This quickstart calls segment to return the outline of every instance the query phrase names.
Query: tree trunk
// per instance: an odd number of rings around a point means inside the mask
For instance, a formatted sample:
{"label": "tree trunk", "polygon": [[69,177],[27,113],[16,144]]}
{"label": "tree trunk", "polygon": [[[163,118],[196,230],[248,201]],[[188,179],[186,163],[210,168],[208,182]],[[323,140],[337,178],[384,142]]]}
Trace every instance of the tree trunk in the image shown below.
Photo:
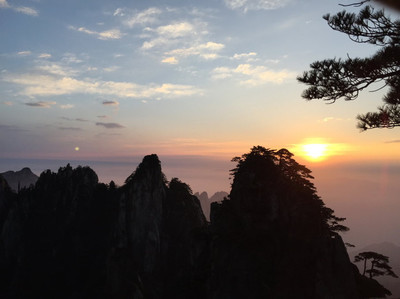
{"label": "tree trunk", "polygon": [[366,270],[367,259],[365,257],[364,262],[363,275],[364,276],[365,276]]}
{"label": "tree trunk", "polygon": [[372,278],[372,272],[374,268],[375,260],[374,260],[372,261],[371,262],[371,267],[369,275],[369,278]]}

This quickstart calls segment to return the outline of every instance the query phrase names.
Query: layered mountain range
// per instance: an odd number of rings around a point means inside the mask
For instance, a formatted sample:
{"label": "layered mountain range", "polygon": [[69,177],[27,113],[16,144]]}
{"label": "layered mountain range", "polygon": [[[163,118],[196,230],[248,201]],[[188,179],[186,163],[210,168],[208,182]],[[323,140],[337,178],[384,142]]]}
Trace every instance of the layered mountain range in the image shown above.
{"label": "layered mountain range", "polygon": [[343,242],[331,221],[333,211],[325,207],[309,180],[309,172],[294,162],[289,151],[269,152],[262,148],[254,148],[252,152],[236,159],[238,166],[233,172],[234,179],[229,197],[221,202],[212,204],[210,222],[206,220],[197,197],[193,195],[189,186],[175,177],[168,182],[162,172],[161,163],[156,155],[148,155],[120,188],[112,182],[105,184],[99,183],[96,173],[88,167],[61,167],[56,174],[49,170],[42,173],[34,186],[22,189],[18,193],[12,192],[6,181],[0,177],[0,298],[247,298],[361,298],[360,275],[357,269],[350,261]]}

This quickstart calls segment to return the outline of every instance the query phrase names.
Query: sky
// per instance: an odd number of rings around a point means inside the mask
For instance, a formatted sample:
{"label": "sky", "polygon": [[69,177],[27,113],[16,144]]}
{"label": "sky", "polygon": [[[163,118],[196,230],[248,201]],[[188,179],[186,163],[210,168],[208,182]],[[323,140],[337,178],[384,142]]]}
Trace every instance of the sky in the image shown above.
{"label": "sky", "polygon": [[[256,0],[152,1],[0,0],[0,171],[15,169],[29,162],[37,172],[54,166],[56,161],[82,161],[94,167],[104,182],[114,178],[121,184],[144,155],[157,153],[165,166],[167,177],[178,176],[191,185],[195,191],[216,191],[229,188],[230,158],[246,153],[254,144],[272,148],[288,148],[315,173],[317,187],[331,206],[356,218],[351,207],[346,207],[343,192],[355,187],[352,197],[373,199],[373,194],[361,186],[373,186],[377,173],[391,182],[400,177],[400,138],[398,130],[373,130],[361,133],[356,127],[356,114],[374,111],[380,104],[383,91],[369,92],[381,86],[373,86],[355,101],[327,104],[320,101],[307,102],[300,96],[305,87],[295,79],[314,61],[326,58],[368,56],[376,50],[373,46],[356,44],[346,36],[331,29],[322,18],[323,14],[341,11],[339,3],[352,1],[312,0]],[[327,144],[329,150],[324,160],[308,159],[302,146],[309,143]],[[384,200],[392,202],[398,193],[395,184],[386,184]],[[376,235],[384,236],[379,230]]]}

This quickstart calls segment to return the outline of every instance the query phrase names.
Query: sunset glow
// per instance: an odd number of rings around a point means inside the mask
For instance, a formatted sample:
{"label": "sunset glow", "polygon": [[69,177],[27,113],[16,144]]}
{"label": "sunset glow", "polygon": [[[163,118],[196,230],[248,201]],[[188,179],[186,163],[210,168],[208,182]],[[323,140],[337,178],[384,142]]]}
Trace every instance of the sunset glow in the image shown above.
{"label": "sunset glow", "polygon": [[307,157],[313,160],[321,160],[325,158],[327,153],[328,145],[326,144],[305,144],[304,146],[303,144],[303,149]]}

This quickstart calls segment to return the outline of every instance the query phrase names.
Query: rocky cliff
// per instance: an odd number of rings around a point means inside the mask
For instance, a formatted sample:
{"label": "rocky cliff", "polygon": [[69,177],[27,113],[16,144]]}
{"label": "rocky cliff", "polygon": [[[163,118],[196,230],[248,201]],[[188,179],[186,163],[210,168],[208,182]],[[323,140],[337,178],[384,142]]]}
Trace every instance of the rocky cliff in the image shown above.
{"label": "rocky cliff", "polygon": [[216,202],[220,202],[226,198],[229,194],[223,191],[220,191],[215,193],[210,197],[209,197],[207,192],[200,192],[202,193],[197,192],[194,194],[199,200],[203,211],[205,216],[208,221],[210,220],[210,209],[211,203]]}
{"label": "rocky cliff", "polygon": [[196,288],[197,267],[201,264],[201,256],[206,248],[204,238],[204,230],[206,226],[206,221],[197,198],[191,194],[190,188],[184,183],[175,178],[168,184],[161,170],[161,165],[156,154],[145,157],[134,173],[127,179],[127,183],[119,191],[118,217],[116,222],[114,243],[107,262],[108,274],[107,280],[108,284],[107,289],[108,295],[112,298],[197,298],[192,294]]}
{"label": "rocky cliff", "polygon": [[10,192],[5,183],[0,183],[0,266],[0,298],[9,298],[353,298],[358,298],[356,280],[357,274],[349,260],[341,238],[328,223],[323,204],[309,184],[292,173],[282,174],[274,161],[256,161],[254,165],[239,161],[229,199],[213,204],[210,224],[206,221],[199,201],[188,185],[173,177],[169,183],[161,171],[161,163],[156,155],[146,156],[122,187],[117,188],[113,182],[107,185],[98,183],[97,175],[88,167],[71,168],[68,164],[56,173],[43,172],[35,186],[24,190],[17,194]]}

